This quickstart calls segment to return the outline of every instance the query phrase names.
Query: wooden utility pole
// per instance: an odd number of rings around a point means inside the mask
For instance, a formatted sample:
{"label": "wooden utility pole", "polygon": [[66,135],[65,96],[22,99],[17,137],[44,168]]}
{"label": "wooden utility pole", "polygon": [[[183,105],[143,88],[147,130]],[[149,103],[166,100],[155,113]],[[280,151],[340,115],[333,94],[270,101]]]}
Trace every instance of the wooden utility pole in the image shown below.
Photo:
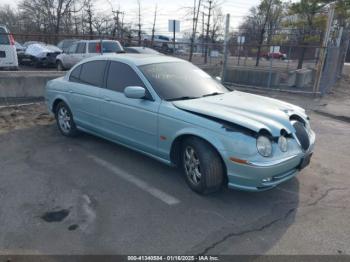
{"label": "wooden utility pole", "polygon": [[330,4],[327,22],[327,25],[322,45],[320,49],[320,52],[318,62],[316,68],[317,69],[316,73],[315,84],[314,82],[313,92],[316,93],[320,92],[320,86],[322,75],[324,65],[327,51],[328,42],[331,31],[333,21],[334,17],[335,8],[335,4],[334,2]]}
{"label": "wooden utility pole", "polygon": [[210,22],[212,6],[212,0],[209,0],[208,14],[208,18],[206,26],[207,26],[206,31],[206,39],[205,50],[204,59],[204,63],[207,63],[208,52],[209,36]]}
{"label": "wooden utility pole", "polygon": [[157,15],[157,5],[156,3],[154,15],[154,19],[152,29],[151,44],[152,48],[153,47],[155,32],[155,27]]}
{"label": "wooden utility pole", "polygon": [[221,82],[223,83],[225,82],[226,72],[227,64],[228,50],[229,36],[230,18],[230,14],[227,14],[226,17],[225,33],[224,40],[224,57],[222,70],[221,77]]}
{"label": "wooden utility pole", "polygon": [[202,42],[201,40],[202,46],[201,48],[202,56],[204,55],[204,43],[205,27],[205,14],[206,13],[202,12]]}
{"label": "wooden utility pole", "polygon": [[120,25],[120,15],[124,15],[124,12],[123,12],[118,9],[117,11],[112,11],[115,15],[116,13],[116,18],[115,16],[116,22],[115,20],[116,24],[117,32],[117,37],[118,39],[121,38],[121,34],[122,28]]}
{"label": "wooden utility pole", "polygon": [[[194,0],[194,6],[193,15],[194,13],[193,20],[193,28],[191,40],[190,51],[189,57],[189,61],[192,61],[193,53],[194,46],[197,29],[198,19],[201,3],[202,0],[200,0],[198,1],[198,5],[196,7],[196,0]],[[197,11],[196,9],[197,7]]]}
{"label": "wooden utility pole", "polygon": [[140,0],[136,1],[138,2],[138,45],[141,46],[141,5]]}

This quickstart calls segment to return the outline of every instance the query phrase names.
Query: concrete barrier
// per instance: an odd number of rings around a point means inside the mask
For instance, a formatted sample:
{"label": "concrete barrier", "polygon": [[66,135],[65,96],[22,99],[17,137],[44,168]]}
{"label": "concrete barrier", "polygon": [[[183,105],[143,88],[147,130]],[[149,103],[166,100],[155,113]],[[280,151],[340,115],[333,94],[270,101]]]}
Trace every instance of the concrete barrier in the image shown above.
{"label": "concrete barrier", "polygon": [[309,85],[313,80],[313,71],[309,69],[299,69],[295,71],[296,73],[295,86],[298,88],[303,88]]}
{"label": "concrete barrier", "polygon": [[275,70],[271,71],[262,69],[252,68],[241,68],[237,67],[235,68],[231,68],[227,69],[225,82],[247,85],[256,86],[269,87],[267,86],[275,87],[279,86],[281,77],[279,71]]}
{"label": "concrete barrier", "polygon": [[55,78],[63,76],[65,72],[53,71],[18,71],[14,72],[4,71],[0,73],[0,98],[19,98],[17,97],[26,98],[32,98],[43,97],[44,93],[44,89],[47,81],[51,80]]}

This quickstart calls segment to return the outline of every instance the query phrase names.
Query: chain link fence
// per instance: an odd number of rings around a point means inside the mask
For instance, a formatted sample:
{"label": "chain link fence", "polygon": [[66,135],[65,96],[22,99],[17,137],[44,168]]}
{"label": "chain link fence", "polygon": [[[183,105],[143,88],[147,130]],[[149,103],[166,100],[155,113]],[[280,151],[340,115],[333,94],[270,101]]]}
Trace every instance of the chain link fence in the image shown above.
{"label": "chain link fence", "polygon": [[349,31],[341,31],[340,35],[336,41],[330,43],[326,50],[326,54],[324,63],[324,67],[322,69],[320,85],[320,90],[321,94],[325,94],[331,91],[331,89],[337,81],[342,75],[343,68],[350,42]]}
{"label": "chain link fence", "polygon": [[[330,91],[334,84],[341,75],[342,69],[345,59],[346,53],[349,43],[349,31],[344,31],[339,41],[334,43],[326,48],[318,45],[300,45],[284,44],[256,45],[236,43],[232,41],[227,42],[227,56],[224,55],[224,43],[209,43],[199,40],[194,42],[192,46],[190,40],[173,42],[171,38],[164,37],[161,41],[157,39],[144,38],[140,41],[139,39],[131,37],[123,38],[117,38],[110,35],[73,35],[64,34],[60,35],[44,34],[12,34],[16,41],[23,44],[29,41],[36,41],[56,45],[62,40],[70,39],[75,40],[98,40],[103,39],[118,40],[123,47],[128,47],[139,46],[151,48],[163,54],[177,57],[185,60],[189,60],[191,48],[192,50],[191,62],[203,69],[213,76],[222,76],[223,69],[225,72],[223,82],[228,85],[251,88],[261,88],[306,93],[319,93],[324,94]],[[325,60],[322,70],[320,85],[319,90],[315,88],[315,80],[317,76],[317,65],[320,58],[320,54],[323,49],[326,53]],[[223,68],[225,58],[226,60],[225,69]],[[50,70],[56,70],[53,65]],[[29,65],[24,68],[30,70]],[[39,68],[44,71],[48,68]]]}

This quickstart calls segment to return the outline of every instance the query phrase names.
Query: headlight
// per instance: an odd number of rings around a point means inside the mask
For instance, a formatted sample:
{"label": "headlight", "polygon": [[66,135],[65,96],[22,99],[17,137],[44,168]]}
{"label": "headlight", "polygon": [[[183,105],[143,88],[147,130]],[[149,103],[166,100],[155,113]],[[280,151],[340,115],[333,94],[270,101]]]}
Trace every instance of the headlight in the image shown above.
{"label": "headlight", "polygon": [[257,149],[259,153],[260,154],[265,157],[271,156],[272,154],[272,144],[269,138],[265,136],[259,136],[256,143]]}
{"label": "headlight", "polygon": [[279,147],[282,152],[286,152],[288,149],[288,141],[286,137],[282,136],[280,136],[278,140],[278,143]]}

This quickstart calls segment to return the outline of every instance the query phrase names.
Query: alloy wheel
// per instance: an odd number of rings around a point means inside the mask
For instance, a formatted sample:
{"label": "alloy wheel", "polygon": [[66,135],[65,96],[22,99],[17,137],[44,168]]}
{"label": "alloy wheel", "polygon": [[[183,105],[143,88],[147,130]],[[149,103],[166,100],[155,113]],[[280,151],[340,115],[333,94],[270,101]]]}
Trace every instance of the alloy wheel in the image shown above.
{"label": "alloy wheel", "polygon": [[71,118],[70,114],[66,108],[64,107],[60,107],[58,113],[58,119],[59,125],[61,129],[64,133],[69,133],[71,129]]}
{"label": "alloy wheel", "polygon": [[194,148],[190,146],[187,146],[184,152],[184,167],[186,174],[188,178],[193,184],[197,185],[200,183],[202,175],[201,172],[200,165],[200,161]]}

